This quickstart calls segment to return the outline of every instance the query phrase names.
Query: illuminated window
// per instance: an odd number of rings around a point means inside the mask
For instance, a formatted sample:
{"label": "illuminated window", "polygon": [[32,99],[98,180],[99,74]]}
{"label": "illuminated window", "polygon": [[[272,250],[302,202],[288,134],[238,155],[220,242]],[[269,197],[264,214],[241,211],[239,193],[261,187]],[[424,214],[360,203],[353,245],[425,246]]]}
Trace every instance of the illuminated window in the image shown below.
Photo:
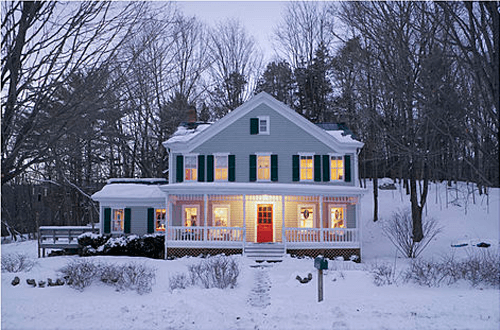
{"label": "illuminated window", "polygon": [[213,211],[213,220],[214,226],[219,227],[228,227],[229,225],[229,207],[230,206],[227,205],[223,206],[214,206]]}
{"label": "illuminated window", "polygon": [[199,206],[184,206],[183,209],[183,214],[184,226],[189,227],[193,226],[197,226],[200,224],[198,223],[199,217]]}
{"label": "illuminated window", "polygon": [[155,212],[155,231],[160,232],[164,232],[165,230],[165,225],[166,209],[156,209]]}
{"label": "illuminated window", "polygon": [[197,156],[185,156],[185,181],[196,181],[197,179]]}
{"label": "illuminated window", "polygon": [[300,158],[300,180],[303,181],[312,181],[313,179],[313,156],[311,155],[301,155]]}
{"label": "illuminated window", "polygon": [[331,207],[330,210],[330,228],[346,228],[345,213],[345,211],[343,207]]}
{"label": "illuminated window", "polygon": [[119,233],[123,232],[124,226],[124,209],[113,209],[112,216],[111,231],[116,233],[121,232]]}
{"label": "illuminated window", "polygon": [[330,177],[331,181],[343,180],[344,178],[344,166],[343,157],[341,156],[330,156]]}
{"label": "illuminated window", "polygon": [[313,206],[299,206],[299,227],[304,228],[313,228],[314,224],[314,218],[315,214]]}
{"label": "illuminated window", "polygon": [[258,180],[265,181],[269,181],[270,179],[270,156],[268,155],[266,156],[258,156],[257,159],[257,166],[258,172],[257,170],[258,177],[257,175]]}
{"label": "illuminated window", "polygon": [[228,179],[228,157],[227,155],[219,156],[216,155],[214,158],[215,166],[215,180],[218,181],[227,181]]}

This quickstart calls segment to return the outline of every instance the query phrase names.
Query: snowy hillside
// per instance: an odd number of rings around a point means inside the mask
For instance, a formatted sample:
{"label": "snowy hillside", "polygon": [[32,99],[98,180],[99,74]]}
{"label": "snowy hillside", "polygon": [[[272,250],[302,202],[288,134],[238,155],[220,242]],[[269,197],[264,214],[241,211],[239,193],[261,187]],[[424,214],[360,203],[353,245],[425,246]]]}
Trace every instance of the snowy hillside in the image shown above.
{"label": "snowy hillside", "polygon": [[[143,264],[156,269],[156,280],[152,287],[152,292],[141,295],[131,290],[117,291],[111,286],[96,282],[80,292],[67,286],[33,288],[25,283],[28,278],[43,280],[60,276],[57,271],[71,261],[83,259],[75,256],[38,259],[31,271],[18,273],[2,272],[1,329],[354,329],[498,329],[500,322],[499,289],[483,284],[472,286],[468,282],[460,281],[453,284],[430,287],[399,281],[394,285],[375,286],[372,271],[375,265],[386,264],[400,272],[409,267],[409,261],[401,256],[382,233],[381,225],[397,208],[409,206],[409,197],[399,190],[380,190],[379,195],[380,222],[371,221],[373,205],[370,185],[362,201],[363,233],[363,264],[344,261],[330,261],[324,280],[325,290],[323,302],[317,303],[317,274],[312,259],[296,259],[288,257],[279,264],[256,264],[242,257],[235,257],[242,267],[236,289],[203,289],[198,287],[170,290],[169,280],[174,274],[187,273],[188,266],[200,262],[200,258],[185,258],[169,261],[124,257],[93,257],[88,260],[118,264]],[[422,258],[438,260],[445,255],[463,256],[485,250],[471,245],[480,242],[492,243],[488,251],[498,254],[500,203],[500,189],[490,189],[489,201],[483,196],[475,195],[475,203],[465,184],[460,184],[447,192],[445,184],[431,185],[426,212],[436,218],[444,229],[422,254]],[[2,245],[2,257],[15,253],[24,253],[35,259],[37,254],[36,241]],[[307,284],[298,283],[296,276],[306,277],[310,272],[314,278]],[[455,242],[469,243],[465,248],[450,247]],[[10,285],[16,275],[22,282],[16,286]]]}

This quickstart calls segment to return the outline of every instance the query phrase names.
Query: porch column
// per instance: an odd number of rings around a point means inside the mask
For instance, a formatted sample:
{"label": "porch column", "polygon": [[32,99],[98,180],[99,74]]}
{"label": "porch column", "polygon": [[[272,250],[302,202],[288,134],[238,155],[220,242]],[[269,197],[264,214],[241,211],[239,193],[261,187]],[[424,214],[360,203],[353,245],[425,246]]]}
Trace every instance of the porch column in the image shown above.
{"label": "porch column", "polygon": [[285,219],[285,195],[283,195],[281,196],[282,202],[282,242],[284,243],[285,247],[285,252],[286,250],[286,236]]}
{"label": "porch column", "polygon": [[172,212],[171,214],[171,209],[169,197],[169,194],[167,194],[165,200],[166,215],[165,218],[165,232],[164,245],[165,243],[164,250],[164,259],[167,259],[168,254],[167,253],[168,242],[169,232],[169,226],[171,218]]}
{"label": "porch column", "polygon": [[323,242],[323,196],[321,196],[323,195],[319,196],[319,207],[320,225],[320,242]]}
{"label": "porch column", "polygon": [[243,194],[243,243],[242,241],[243,249],[243,255],[244,253],[244,249],[246,242],[246,196],[247,195]]}
{"label": "porch column", "polygon": [[203,240],[206,241],[207,241],[207,221],[208,217],[207,213],[208,207],[208,198],[207,194],[204,194],[204,229]]}

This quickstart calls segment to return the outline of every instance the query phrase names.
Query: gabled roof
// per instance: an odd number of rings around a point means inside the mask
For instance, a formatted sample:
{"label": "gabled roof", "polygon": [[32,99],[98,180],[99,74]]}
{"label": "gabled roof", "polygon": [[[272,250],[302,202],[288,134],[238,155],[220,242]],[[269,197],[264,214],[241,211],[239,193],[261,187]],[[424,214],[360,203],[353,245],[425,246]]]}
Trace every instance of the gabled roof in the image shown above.
{"label": "gabled roof", "polygon": [[261,92],[213,124],[194,134],[185,134],[183,139],[175,135],[163,143],[164,147],[188,152],[196,148],[254,109],[258,106],[263,103],[284,117],[307,130],[313,136],[324,143],[336,146],[340,149],[349,148],[355,149],[360,148],[364,145],[362,142],[355,140],[349,135],[342,136],[343,131],[338,131],[338,134],[327,131],[319,127],[308,120],[283,103],[277,100],[265,92]]}

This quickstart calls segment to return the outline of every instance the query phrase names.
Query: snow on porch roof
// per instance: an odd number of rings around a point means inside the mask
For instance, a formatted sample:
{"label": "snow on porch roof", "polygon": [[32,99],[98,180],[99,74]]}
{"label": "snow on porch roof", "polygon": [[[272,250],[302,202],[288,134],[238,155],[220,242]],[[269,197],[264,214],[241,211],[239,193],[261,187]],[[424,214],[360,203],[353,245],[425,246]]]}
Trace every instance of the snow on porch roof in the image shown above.
{"label": "snow on porch roof", "polygon": [[[139,182],[117,183],[108,181],[108,184],[99,191],[92,195],[92,199],[100,202],[103,201],[122,201],[124,202],[132,200],[148,200],[156,202],[165,200],[165,193],[161,191],[158,184]],[[130,180],[136,180],[134,179],[127,179]]]}

